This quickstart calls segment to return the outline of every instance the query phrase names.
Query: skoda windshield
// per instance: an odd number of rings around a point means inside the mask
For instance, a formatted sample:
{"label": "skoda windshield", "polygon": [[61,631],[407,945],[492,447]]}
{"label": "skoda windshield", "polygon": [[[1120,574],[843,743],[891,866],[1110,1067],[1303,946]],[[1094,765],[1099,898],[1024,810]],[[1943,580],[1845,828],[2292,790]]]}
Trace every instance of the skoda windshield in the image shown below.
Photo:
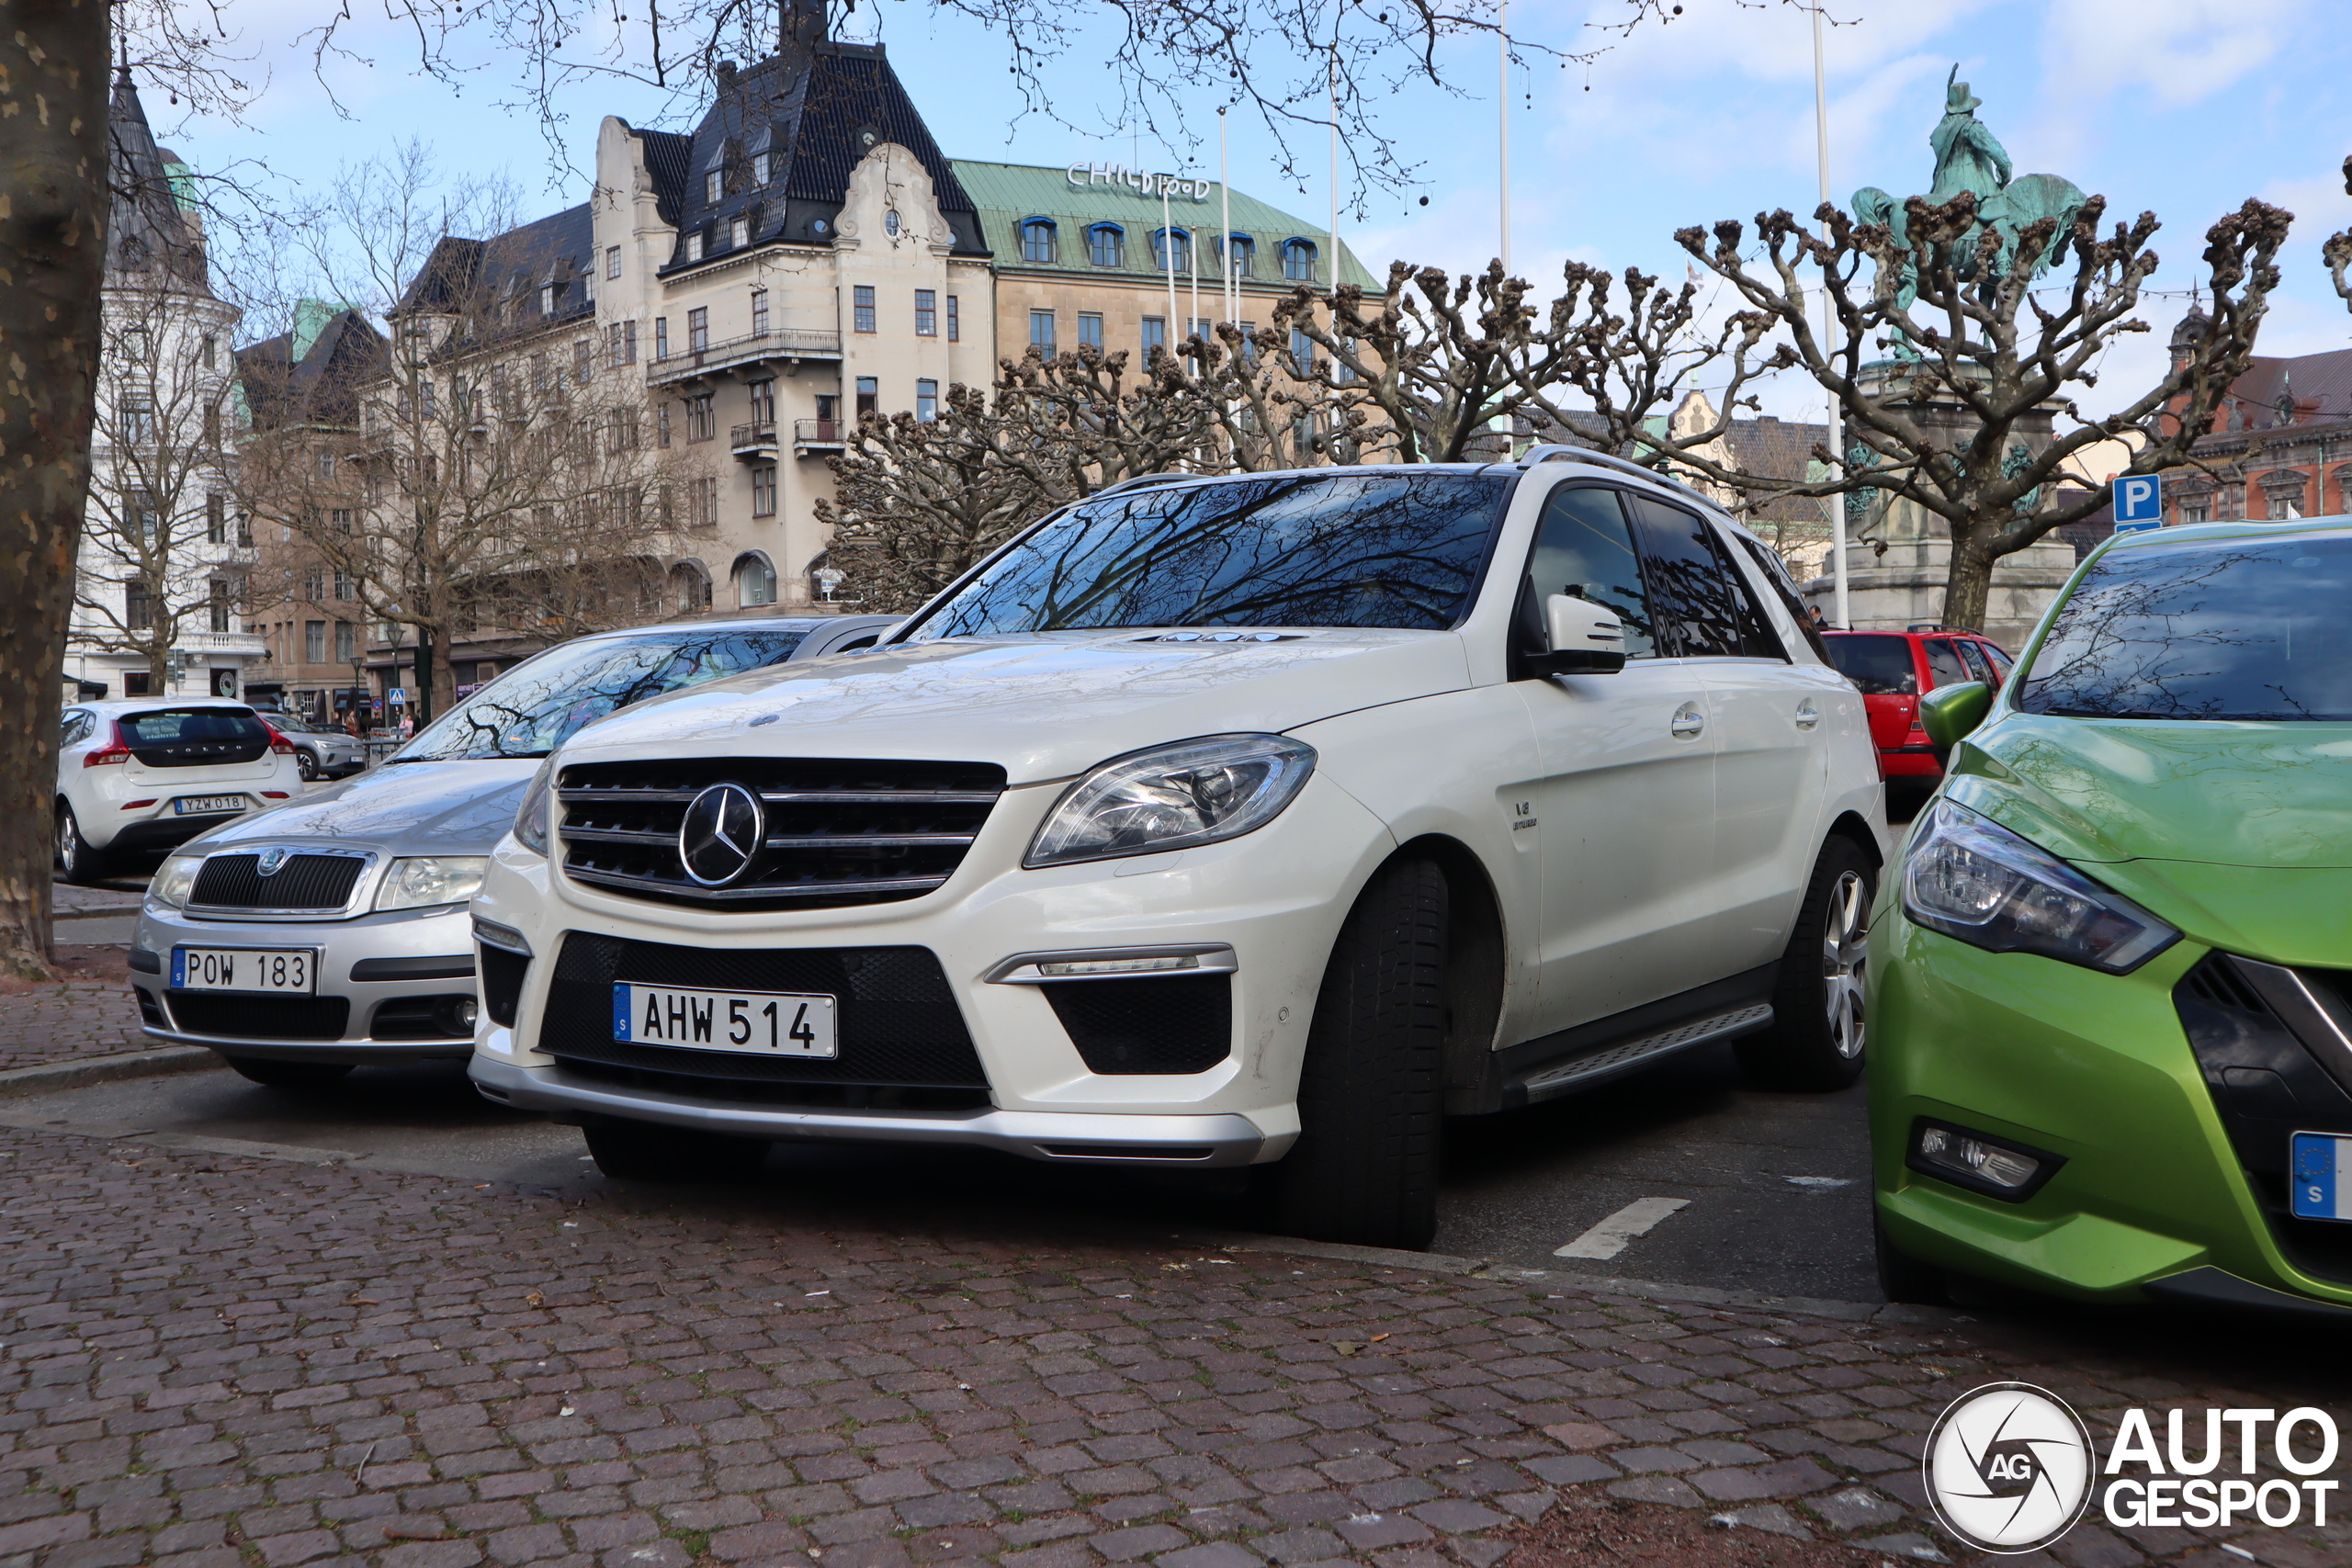
{"label": "skoda windshield", "polygon": [[542,653],[471,694],[387,761],[392,763],[454,760],[544,758],[582,728],[623,707],[668,692],[775,663],[787,658],[808,633],[805,626],[779,626],[774,628],[673,629],[631,637],[587,639]]}
{"label": "skoda windshield", "polygon": [[2338,534],[2212,540],[2110,551],[2091,567],[2060,611],[2015,701],[2022,712],[2095,718],[2352,722],[2352,537]]}
{"label": "skoda windshield", "polygon": [[1390,468],[1142,489],[1085,502],[1046,523],[922,619],[906,640],[1110,628],[1175,626],[1450,628],[1465,614],[1518,471],[1401,473]]}

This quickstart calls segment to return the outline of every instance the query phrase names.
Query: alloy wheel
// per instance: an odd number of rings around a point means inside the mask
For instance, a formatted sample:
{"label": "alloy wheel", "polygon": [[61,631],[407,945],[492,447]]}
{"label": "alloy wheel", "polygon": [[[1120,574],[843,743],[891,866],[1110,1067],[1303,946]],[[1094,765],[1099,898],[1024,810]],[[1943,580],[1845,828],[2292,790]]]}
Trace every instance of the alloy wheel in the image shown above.
{"label": "alloy wheel", "polygon": [[1851,1060],[1860,1055],[1865,1045],[1864,992],[1871,898],[1867,885],[1858,873],[1847,870],[1832,889],[1826,912],[1823,952],[1824,1001],[1829,1033],[1840,1058]]}

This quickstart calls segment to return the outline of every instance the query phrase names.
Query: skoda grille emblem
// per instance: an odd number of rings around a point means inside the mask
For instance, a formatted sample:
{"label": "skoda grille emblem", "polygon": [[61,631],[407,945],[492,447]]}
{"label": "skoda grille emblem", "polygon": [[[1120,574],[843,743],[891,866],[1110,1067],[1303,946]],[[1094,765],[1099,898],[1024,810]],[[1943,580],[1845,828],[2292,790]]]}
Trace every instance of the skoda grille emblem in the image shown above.
{"label": "skoda grille emblem", "polygon": [[2094,1453],[2086,1427],[2068,1404],[2043,1389],[2019,1382],[2000,1382],[1974,1389],[1949,1406],[1929,1434],[1923,1462],[1928,1493],[1942,1523],[1970,1546],[1999,1555],[2036,1551],[2063,1536],[2081,1517],[2091,1499],[2096,1476]]}
{"label": "skoda grille emblem", "polygon": [[259,857],[257,867],[258,874],[266,877],[274,874],[280,870],[289,856],[289,852],[282,847],[272,847],[263,852]]}
{"label": "skoda grille emblem", "polygon": [[750,867],[764,838],[763,809],[757,795],[740,784],[725,783],[706,787],[687,807],[679,832],[679,852],[684,869],[694,881],[705,886],[720,887],[740,879]]}

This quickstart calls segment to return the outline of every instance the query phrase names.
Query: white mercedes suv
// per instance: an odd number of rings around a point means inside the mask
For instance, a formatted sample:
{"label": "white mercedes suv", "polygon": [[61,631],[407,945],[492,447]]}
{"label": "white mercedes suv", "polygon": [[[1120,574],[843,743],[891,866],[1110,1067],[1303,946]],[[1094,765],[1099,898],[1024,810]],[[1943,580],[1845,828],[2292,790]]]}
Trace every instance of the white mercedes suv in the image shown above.
{"label": "white mercedes suv", "polygon": [[1861,1068],[1864,931],[1885,835],[1881,782],[1859,694],[1830,666],[1776,557],[1702,498],[1629,463],[1573,448],[1539,448],[1520,462],[1136,480],[1048,515],[868,651],[733,678],[648,702],[583,730],[541,766],[473,904],[484,1010],[470,1076],[487,1097],[581,1125],[598,1165],[614,1177],[709,1177],[754,1168],[774,1139],[956,1142],[1051,1162],[1264,1167],[1276,1222],[1295,1234],[1390,1247],[1424,1245],[1433,1230],[1441,1133],[1448,1116],[1496,1111],[1575,1091],[1704,1043],[1732,1040],[1751,1074],[1783,1088],[1838,1088]]}

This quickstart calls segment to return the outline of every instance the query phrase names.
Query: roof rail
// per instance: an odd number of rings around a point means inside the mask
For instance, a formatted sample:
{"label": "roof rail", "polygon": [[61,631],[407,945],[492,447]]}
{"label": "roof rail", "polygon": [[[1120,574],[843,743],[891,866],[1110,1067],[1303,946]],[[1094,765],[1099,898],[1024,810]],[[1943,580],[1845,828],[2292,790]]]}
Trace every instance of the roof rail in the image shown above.
{"label": "roof rail", "polygon": [[1629,474],[1689,494],[1720,511],[1720,503],[1693,487],[1658,470],[1611,454],[1564,443],[1533,446],[1517,460],[1521,465],[1531,468],[1545,462],[1561,461],[1579,463]]}
{"label": "roof rail", "polygon": [[1136,476],[1093,492],[1084,499],[1091,500],[1116,494],[1130,490],[1184,480],[1216,477],[1178,472],[1161,472]]}

